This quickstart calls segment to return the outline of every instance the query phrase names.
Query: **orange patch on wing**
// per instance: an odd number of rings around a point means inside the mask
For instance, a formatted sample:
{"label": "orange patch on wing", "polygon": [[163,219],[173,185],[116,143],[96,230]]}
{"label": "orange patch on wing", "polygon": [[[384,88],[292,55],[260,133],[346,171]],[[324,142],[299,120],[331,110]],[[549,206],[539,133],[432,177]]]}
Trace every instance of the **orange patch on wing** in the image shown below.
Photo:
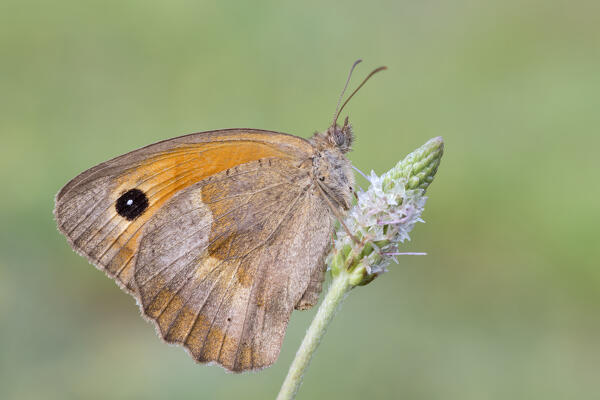
{"label": "orange patch on wing", "polygon": [[219,355],[224,338],[225,334],[224,334],[223,330],[213,324],[212,328],[209,331],[204,344],[200,357],[201,360],[219,360]]}
{"label": "orange patch on wing", "polygon": [[195,182],[235,166],[260,159],[274,157],[288,159],[292,156],[264,143],[249,141],[234,141],[236,142],[213,143],[204,143],[187,145],[165,152],[159,153],[145,161],[131,171],[119,178],[119,186],[127,187],[142,184],[141,191],[145,185],[150,187],[158,183],[180,178],[184,181],[191,180]]}
{"label": "orange patch on wing", "polygon": [[178,317],[179,313],[184,305],[184,300],[177,294],[173,293],[169,291],[168,298],[166,305],[161,308],[161,312],[157,319],[157,322],[160,327],[162,334],[166,335],[168,329],[170,329],[172,324],[174,320]]}
{"label": "orange patch on wing", "polygon": [[148,304],[147,309],[146,307],[146,312],[148,316],[154,319],[158,318],[160,314],[165,308],[173,298],[174,294],[171,290],[164,286],[158,293],[155,297],[152,303]]}
{"label": "orange patch on wing", "polygon": [[222,344],[220,347],[218,358],[219,361],[222,365],[231,370],[235,370],[235,362],[238,355],[239,343],[239,338],[228,334],[225,334],[222,340]]}
{"label": "orange patch on wing", "polygon": [[117,273],[138,249],[141,230],[143,226],[171,197],[185,188],[217,173],[251,161],[269,157],[285,158],[289,160],[292,156],[270,145],[260,142],[240,141],[219,143],[215,142],[186,145],[157,154],[124,173],[117,179],[112,196],[115,200],[125,192],[133,188],[137,188],[145,193],[148,198],[149,206],[140,216],[131,222],[123,220],[119,222],[119,226],[126,226],[126,229],[118,229],[112,234],[112,243],[104,254],[107,264],[107,269],[113,274]]}
{"label": "orange patch on wing", "polygon": [[193,326],[191,331],[186,341],[186,343],[188,346],[195,359],[199,359],[200,354],[202,350],[204,343],[205,335],[210,326],[210,321],[204,316],[201,313],[196,319]]}
{"label": "orange patch on wing", "polygon": [[171,342],[175,342],[182,343],[185,339],[185,338],[196,318],[196,312],[192,308],[187,306],[183,306],[183,307],[178,313],[175,320],[170,323],[170,330],[166,333],[165,340]]}
{"label": "orange patch on wing", "polygon": [[252,283],[254,279],[255,270],[253,266],[245,264],[241,264],[237,272],[236,277],[239,283],[244,287],[249,287]]}
{"label": "orange patch on wing", "polygon": [[251,368],[253,365],[254,352],[251,346],[245,343],[240,344],[240,348],[237,361],[235,366],[237,370],[242,370]]}

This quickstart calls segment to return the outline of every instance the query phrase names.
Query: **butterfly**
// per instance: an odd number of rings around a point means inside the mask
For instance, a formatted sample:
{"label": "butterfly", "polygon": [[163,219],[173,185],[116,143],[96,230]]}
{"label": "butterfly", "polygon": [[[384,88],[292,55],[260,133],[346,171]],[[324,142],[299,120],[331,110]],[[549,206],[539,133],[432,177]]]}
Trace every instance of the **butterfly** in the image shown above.
{"label": "butterfly", "polygon": [[325,273],[325,258],[330,248],[336,218],[340,221],[351,205],[354,183],[351,164],[345,155],[352,147],[353,133],[347,117],[342,127],[335,122],[350,97],[381,67],[370,74],[340,108],[341,95],[332,125],[324,132],[315,134],[310,140],[282,133],[252,129],[229,129],[191,134],[158,142],[104,162],[80,174],[65,185],[56,196],[54,214],[59,229],[73,249],[103,271],[136,299],[145,318],[153,322],[160,337],[167,342],[182,345],[197,362],[215,362],[228,370],[237,372],[265,368],[277,360],[292,310],[308,309],[317,303]]}

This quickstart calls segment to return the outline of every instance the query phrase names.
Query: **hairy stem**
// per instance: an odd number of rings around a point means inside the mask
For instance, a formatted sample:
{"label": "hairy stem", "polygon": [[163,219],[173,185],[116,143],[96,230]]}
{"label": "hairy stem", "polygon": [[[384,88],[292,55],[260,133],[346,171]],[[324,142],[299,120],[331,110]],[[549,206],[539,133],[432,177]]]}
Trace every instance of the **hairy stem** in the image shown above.
{"label": "hairy stem", "polygon": [[351,275],[345,271],[343,271],[333,278],[326,295],[317,312],[300,346],[292,363],[278,395],[276,400],[285,400],[294,399],[301,384],[305,372],[318,345],[334,315],[348,291],[353,287],[350,282]]}

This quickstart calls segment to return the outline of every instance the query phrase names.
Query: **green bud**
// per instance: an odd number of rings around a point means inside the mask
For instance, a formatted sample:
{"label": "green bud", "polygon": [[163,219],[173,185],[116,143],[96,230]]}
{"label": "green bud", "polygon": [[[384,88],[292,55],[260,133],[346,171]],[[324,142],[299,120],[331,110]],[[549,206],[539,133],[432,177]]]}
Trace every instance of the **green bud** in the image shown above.
{"label": "green bud", "polygon": [[436,173],[443,154],[444,144],[442,137],[437,137],[431,139],[422,146],[408,155],[386,174],[384,187],[401,178],[408,179],[407,189],[426,189],[431,183]]}

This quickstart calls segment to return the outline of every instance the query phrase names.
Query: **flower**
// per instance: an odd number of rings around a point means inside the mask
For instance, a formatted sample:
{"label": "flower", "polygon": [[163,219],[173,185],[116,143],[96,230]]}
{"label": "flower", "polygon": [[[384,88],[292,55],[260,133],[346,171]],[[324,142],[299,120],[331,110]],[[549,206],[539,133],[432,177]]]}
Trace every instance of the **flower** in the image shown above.
{"label": "flower", "polygon": [[344,270],[352,274],[351,282],[354,286],[367,284],[380,274],[387,271],[387,266],[393,261],[397,261],[395,255],[420,253],[398,253],[398,245],[410,239],[409,234],[417,222],[424,222],[421,217],[427,198],[424,193],[432,181],[440,162],[443,151],[443,141],[441,137],[432,139],[406,157],[393,168],[379,177],[372,171],[369,178],[370,185],[367,191],[358,191],[356,205],[351,209],[336,234],[333,250],[328,261],[334,276]]}

